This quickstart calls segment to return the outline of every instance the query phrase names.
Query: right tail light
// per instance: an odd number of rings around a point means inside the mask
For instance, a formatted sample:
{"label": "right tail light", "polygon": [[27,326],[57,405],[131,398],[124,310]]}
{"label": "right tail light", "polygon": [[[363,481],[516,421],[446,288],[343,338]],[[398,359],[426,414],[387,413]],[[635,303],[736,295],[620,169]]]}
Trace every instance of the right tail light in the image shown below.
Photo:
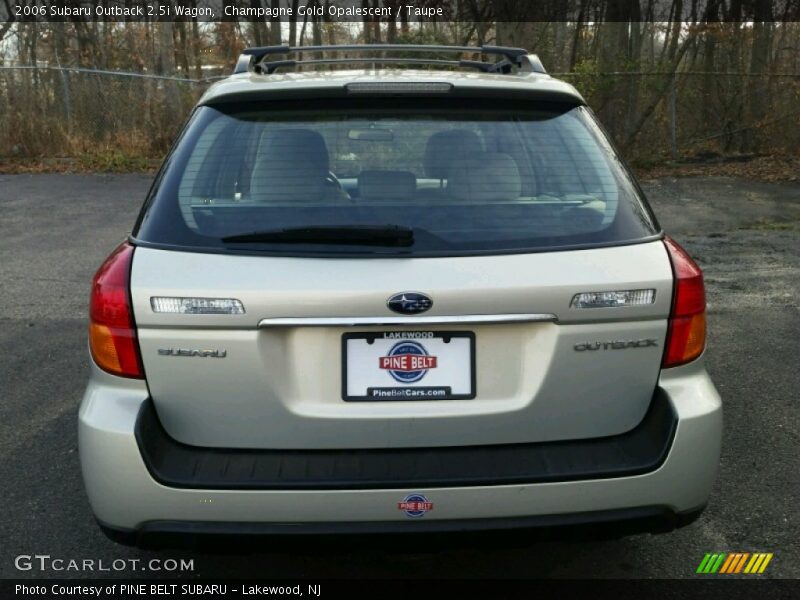
{"label": "right tail light", "polygon": [[664,242],[671,262],[674,278],[674,290],[668,328],[666,346],[662,367],[668,368],[678,366],[693,361],[701,355],[705,347],[706,333],[706,306],[703,276],[700,268],[684,249],[669,237],[665,237]]}

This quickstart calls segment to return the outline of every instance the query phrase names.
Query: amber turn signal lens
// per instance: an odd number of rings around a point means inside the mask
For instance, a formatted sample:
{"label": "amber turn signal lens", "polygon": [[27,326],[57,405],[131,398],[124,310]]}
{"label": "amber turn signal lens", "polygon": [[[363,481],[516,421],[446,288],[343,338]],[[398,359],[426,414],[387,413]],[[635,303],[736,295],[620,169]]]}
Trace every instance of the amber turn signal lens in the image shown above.
{"label": "amber turn signal lens", "polygon": [[678,366],[689,362],[699,357],[705,348],[706,325],[705,312],[689,317],[678,317],[670,319],[667,348],[663,366]]}
{"label": "amber turn signal lens", "polygon": [[684,360],[688,362],[700,356],[705,348],[706,334],[706,317],[705,312],[692,317],[690,325],[684,353]]}
{"label": "amber turn signal lens", "polygon": [[119,374],[121,370],[119,359],[112,334],[108,327],[94,323],[90,323],[89,330],[89,339],[92,356],[99,367],[112,373]]}

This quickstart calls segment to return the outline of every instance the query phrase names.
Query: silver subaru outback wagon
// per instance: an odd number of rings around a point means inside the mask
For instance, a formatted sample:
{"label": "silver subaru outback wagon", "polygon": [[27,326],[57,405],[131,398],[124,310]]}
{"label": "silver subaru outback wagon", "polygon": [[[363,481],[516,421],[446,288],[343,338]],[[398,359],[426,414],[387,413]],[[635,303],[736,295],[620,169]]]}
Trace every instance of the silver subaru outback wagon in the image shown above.
{"label": "silver subaru outback wagon", "polygon": [[[118,541],[137,543],[151,533],[261,534],[446,531],[609,524],[618,533],[667,531],[695,520],[707,502],[718,465],[722,423],[721,400],[704,367],[705,297],[701,270],[683,249],[663,233],[636,183],[574,87],[548,76],[536,56],[515,48],[371,46],[320,48],[267,47],[245,50],[234,75],[212,86],[199,102],[152,186],[131,236],[110,255],[94,277],[90,306],[91,377],[79,413],[80,461],[91,506],[103,530]],[[326,63],[370,61],[364,70],[308,70],[301,52],[332,50],[352,56],[322,60]],[[434,50],[479,60],[407,59]],[[410,62],[417,70],[397,69],[394,61]]]}

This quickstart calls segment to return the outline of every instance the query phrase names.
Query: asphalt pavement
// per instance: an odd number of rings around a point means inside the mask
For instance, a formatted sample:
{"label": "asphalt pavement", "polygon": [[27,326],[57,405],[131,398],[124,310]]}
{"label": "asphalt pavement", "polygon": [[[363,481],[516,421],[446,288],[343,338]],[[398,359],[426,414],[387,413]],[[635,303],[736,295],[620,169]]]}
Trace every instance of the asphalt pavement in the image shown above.
{"label": "asphalt pavement", "polygon": [[264,541],[253,547],[146,550],[119,546],[107,540],[95,525],[82,485],[77,450],[76,419],[78,404],[87,379],[86,312],[90,279],[102,260],[131,229],[152,177],[144,175],[0,175],[0,454],[0,577],[126,577],[174,575],[135,568],[101,573],[89,570],[17,570],[14,559],[21,555],[48,555],[52,558],[102,561],[107,566],[117,559],[191,559],[194,567],[180,577],[529,577],[692,577],[705,552],[774,552],[765,577],[800,577],[800,405],[797,399],[800,362],[800,185],[770,184],[725,178],[661,179],[642,183],[664,228],[693,254],[705,271],[709,301],[708,368],[725,402],[725,438],[719,474],[708,509],[695,524],[667,535],[640,535],[613,541],[532,541],[521,537],[437,539],[409,537],[335,540]]}

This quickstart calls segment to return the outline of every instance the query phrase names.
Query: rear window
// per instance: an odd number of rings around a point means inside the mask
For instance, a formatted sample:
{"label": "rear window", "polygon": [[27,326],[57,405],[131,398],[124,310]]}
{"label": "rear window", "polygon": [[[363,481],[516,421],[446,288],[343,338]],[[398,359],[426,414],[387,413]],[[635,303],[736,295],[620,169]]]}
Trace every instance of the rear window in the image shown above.
{"label": "rear window", "polygon": [[535,251],[634,242],[656,234],[658,227],[632,180],[586,108],[545,103],[470,103],[464,100],[329,101],[319,105],[306,103],[250,103],[198,108],[157,178],[133,236],[144,243],[221,252],[249,252],[295,255],[406,255],[431,256]]}

